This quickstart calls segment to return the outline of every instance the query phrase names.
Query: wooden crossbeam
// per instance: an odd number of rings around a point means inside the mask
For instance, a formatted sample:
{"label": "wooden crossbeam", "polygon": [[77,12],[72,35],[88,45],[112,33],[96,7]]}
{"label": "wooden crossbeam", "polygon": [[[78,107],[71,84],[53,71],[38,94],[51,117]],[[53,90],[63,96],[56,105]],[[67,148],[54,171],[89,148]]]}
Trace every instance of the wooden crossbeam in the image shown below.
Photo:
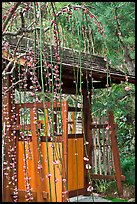
{"label": "wooden crossbeam", "polygon": [[[116,179],[115,176],[111,175],[103,175],[97,174],[93,174],[90,176],[94,179],[102,179],[111,180],[115,180]],[[121,181],[125,181],[125,176],[123,175],[119,176],[121,177]]]}
{"label": "wooden crossbeam", "polygon": [[[11,129],[14,130],[31,130],[31,124],[23,125],[18,124],[16,125],[12,125]],[[38,129],[41,129],[41,124],[38,120],[37,128],[38,126]]]}
{"label": "wooden crossbeam", "polygon": [[[33,108],[34,107],[39,108],[43,109],[41,108],[48,108],[52,107],[52,102],[43,102],[45,103],[40,102],[38,103],[29,103],[15,104],[15,107],[16,105],[19,109],[22,108]],[[60,103],[58,102],[54,102],[54,109],[59,108],[60,108]]]}
{"label": "wooden crossbeam", "polygon": [[[109,124],[91,124],[91,129],[105,129],[108,125]],[[113,124],[113,127],[116,128],[119,126],[117,124]]]}

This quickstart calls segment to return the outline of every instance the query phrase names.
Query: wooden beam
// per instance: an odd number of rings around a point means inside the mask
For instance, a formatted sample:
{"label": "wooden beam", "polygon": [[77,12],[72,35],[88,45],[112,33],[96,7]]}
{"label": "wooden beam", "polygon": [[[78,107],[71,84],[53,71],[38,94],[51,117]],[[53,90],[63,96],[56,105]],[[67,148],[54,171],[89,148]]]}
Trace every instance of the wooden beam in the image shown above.
{"label": "wooden beam", "polygon": [[[63,161],[62,168],[62,178],[67,180],[68,178],[68,105],[67,101],[63,101],[62,104],[62,122],[63,136],[62,134],[63,139],[63,143],[62,148],[63,146],[63,152],[62,150],[63,154],[62,156]],[[67,202],[68,198],[68,192],[67,181],[65,182],[62,181],[62,202]]]}
{"label": "wooden beam", "polygon": [[82,134],[68,134],[68,139],[73,138],[83,138],[85,136]]}
{"label": "wooden beam", "polygon": [[79,195],[84,195],[85,191],[85,188],[83,188],[81,189],[69,191],[69,198]]}
{"label": "wooden beam", "polygon": [[[41,102],[37,103],[27,103],[17,104],[15,105],[19,108],[34,108],[32,107],[40,108],[44,108],[45,105],[46,107],[47,108],[51,108],[51,104],[52,106],[51,102],[45,102],[43,103]],[[60,103],[58,102],[54,102],[54,109],[59,108],[60,108]]]}
{"label": "wooden beam", "polygon": [[[115,180],[116,179],[115,176],[111,175],[103,175],[95,174],[91,174],[91,178],[94,179],[102,179],[111,180]],[[121,175],[121,181],[125,181],[125,176],[123,175]]]}
{"label": "wooden beam", "polygon": [[[91,152],[92,144],[92,140],[91,123],[91,94],[88,98],[88,94],[87,91],[84,91],[83,94],[83,106],[84,122],[84,129],[85,139],[89,144],[87,146],[87,156],[85,151],[85,157],[89,156],[88,157],[89,160],[88,163],[91,167],[91,169],[89,171],[93,172],[92,171],[92,158],[91,160],[92,156],[91,154],[92,150]],[[87,177],[91,175],[88,174],[87,176],[86,165],[86,161],[85,164],[84,172],[85,176],[85,182],[84,187],[85,185],[85,194],[87,194],[87,191],[86,190],[89,184],[89,179],[91,178]],[[84,149],[84,146],[83,147]]]}
{"label": "wooden beam", "polygon": [[116,179],[117,183],[118,191],[119,196],[123,195],[123,190],[122,186],[121,177],[122,171],[121,173],[120,159],[118,145],[116,135],[114,123],[114,116],[112,111],[109,111],[109,121],[110,131],[110,135],[112,147],[112,151],[114,160],[115,174]]}
{"label": "wooden beam", "polygon": [[[107,124],[91,124],[91,130],[94,129],[104,129],[109,125]],[[118,126],[117,124],[113,124],[113,125],[116,129]]]}
{"label": "wooden beam", "polygon": [[[31,124],[32,138],[33,151],[34,155],[34,166],[35,170],[34,175],[35,173],[35,178],[37,193],[37,202],[43,202],[45,201],[43,197],[42,192],[43,192],[45,188],[44,187],[44,181],[42,181],[41,177],[41,173],[39,169],[38,171],[38,163],[40,160],[40,156],[38,144],[38,140],[37,137],[38,137],[36,133],[36,124],[34,124],[34,115],[33,108],[31,108],[30,111],[30,120]],[[42,169],[41,170],[42,172]]]}
{"label": "wooden beam", "polygon": [[[21,130],[19,131],[24,130],[31,130],[31,124],[23,125],[18,124],[16,125],[12,125],[11,129],[14,130]],[[41,124],[39,120],[37,125],[38,129],[41,129]]]}

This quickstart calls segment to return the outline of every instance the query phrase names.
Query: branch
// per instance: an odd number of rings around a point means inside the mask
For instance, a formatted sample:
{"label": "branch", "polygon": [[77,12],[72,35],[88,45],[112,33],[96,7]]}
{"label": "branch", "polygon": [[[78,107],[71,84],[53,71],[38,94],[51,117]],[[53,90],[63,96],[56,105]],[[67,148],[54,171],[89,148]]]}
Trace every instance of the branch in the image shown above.
{"label": "branch", "polygon": [[16,53],[17,50],[21,41],[24,36],[24,33],[19,39],[17,43],[16,48],[15,47],[13,57],[15,57]]}
{"label": "branch", "polygon": [[[73,5],[69,5],[64,7],[57,13],[56,14],[55,18],[56,16],[56,18],[60,16],[62,13],[63,15],[63,11],[64,13],[67,8],[69,12],[73,7],[79,9],[79,8],[83,9],[83,6],[77,5],[75,5],[71,6]],[[45,33],[46,32],[52,27],[54,21],[52,20],[51,24],[49,24],[51,25],[44,29]],[[94,18],[98,21],[94,14],[92,14]],[[91,13],[89,10],[87,11],[90,13]],[[89,8],[84,8],[87,9]]]}
{"label": "branch", "polygon": [[131,69],[131,73],[135,74],[133,73],[135,73],[135,68],[132,58],[130,56],[128,47],[126,46],[123,40],[124,37],[123,36],[121,30],[120,21],[119,23],[117,11],[118,8],[116,6],[115,11],[115,12],[117,27],[116,34],[118,38],[119,42],[120,41],[124,54],[126,63],[130,65]]}
{"label": "branch", "polygon": [[[2,34],[3,36],[8,35],[15,36],[20,35],[24,33],[30,33],[36,30],[40,30],[40,28],[38,27],[30,29],[26,28],[21,28],[16,32],[5,32]],[[33,23],[34,23],[34,22],[33,21]],[[31,25],[32,25],[32,24],[31,23]],[[29,27],[30,27],[30,26],[29,25]]]}
{"label": "branch", "polygon": [[[79,8],[87,10],[87,14],[88,12],[96,21],[101,27],[102,26],[98,20],[94,14],[90,12],[88,8],[83,5],[84,6],[76,5],[70,5],[63,7],[58,13],[54,14],[54,19],[55,19],[65,12],[66,12],[66,8],[68,11],[68,12],[72,10],[74,8],[79,9]],[[16,36],[24,33],[28,33],[32,32],[36,30],[40,30],[40,28],[38,27],[30,29],[26,28],[21,28],[16,32],[3,32],[2,36],[3,34],[3,36],[7,35]],[[52,20],[50,26],[47,26],[49,27],[42,29],[45,31],[43,32],[47,32],[50,28],[51,29],[54,22],[54,20]],[[101,29],[102,31],[103,29],[104,28],[100,27],[100,31],[101,33]]]}
{"label": "branch", "polygon": [[23,14],[23,12],[20,12],[21,20],[21,24],[23,30],[25,27],[25,22]]}
{"label": "branch", "polygon": [[16,85],[21,82],[25,81],[27,79],[22,79],[18,81],[13,84],[11,84],[13,85],[9,87],[3,94],[4,96],[9,90],[10,92],[10,88],[11,89]]}
{"label": "branch", "polygon": [[4,31],[9,21],[12,17],[12,16],[18,7],[21,3],[22,2],[16,2],[15,6],[14,7],[8,16],[4,23],[3,27],[3,31]]}
{"label": "branch", "polygon": [[[16,67],[16,66],[18,59],[20,59],[22,57],[27,55],[27,53],[24,53],[20,55],[15,59],[14,59],[8,63],[6,67],[2,73],[2,77],[4,77],[6,75],[12,74],[14,70]],[[12,66],[13,63],[14,61],[14,64],[10,72],[7,72],[11,64]]]}

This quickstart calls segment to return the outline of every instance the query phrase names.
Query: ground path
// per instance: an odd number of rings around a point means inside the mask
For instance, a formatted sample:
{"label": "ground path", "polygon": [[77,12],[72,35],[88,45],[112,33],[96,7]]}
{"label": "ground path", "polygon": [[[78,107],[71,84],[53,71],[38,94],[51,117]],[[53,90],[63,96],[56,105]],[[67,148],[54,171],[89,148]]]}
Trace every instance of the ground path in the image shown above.
{"label": "ground path", "polygon": [[69,202],[112,202],[112,201],[105,199],[99,196],[94,196],[94,201],[93,201],[92,196],[84,196],[80,195],[82,196],[78,196],[78,200],[77,201],[77,197],[74,197],[69,199]]}

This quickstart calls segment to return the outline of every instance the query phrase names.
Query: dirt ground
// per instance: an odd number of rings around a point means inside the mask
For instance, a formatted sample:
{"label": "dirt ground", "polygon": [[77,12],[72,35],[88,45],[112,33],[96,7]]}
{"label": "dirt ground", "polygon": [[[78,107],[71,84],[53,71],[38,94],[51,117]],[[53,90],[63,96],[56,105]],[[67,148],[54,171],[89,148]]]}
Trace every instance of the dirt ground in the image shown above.
{"label": "dirt ground", "polygon": [[[121,198],[129,200],[129,199],[134,198],[135,198],[135,186],[129,186],[126,184],[124,184],[123,187],[123,196],[121,196]],[[103,193],[98,194],[102,197],[106,197],[119,198],[118,194],[115,188],[111,188],[113,189],[109,189],[107,192]]]}

